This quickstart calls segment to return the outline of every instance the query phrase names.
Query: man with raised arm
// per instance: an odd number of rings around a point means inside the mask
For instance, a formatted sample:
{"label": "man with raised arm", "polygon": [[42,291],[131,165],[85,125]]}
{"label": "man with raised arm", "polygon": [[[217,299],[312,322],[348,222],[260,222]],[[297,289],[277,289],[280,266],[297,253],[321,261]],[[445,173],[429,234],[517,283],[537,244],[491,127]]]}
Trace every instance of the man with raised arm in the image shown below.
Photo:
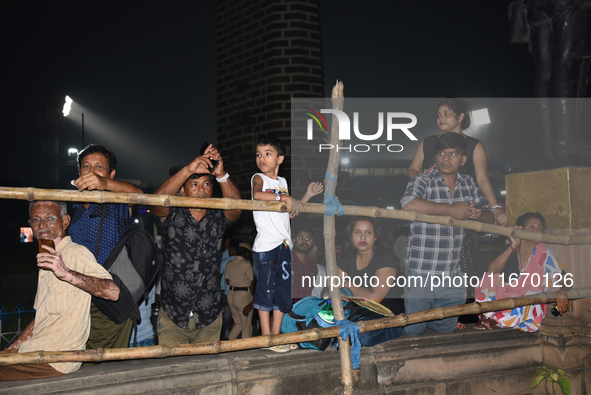
{"label": "man with raised arm", "polygon": [[[171,208],[154,206],[153,214],[162,221],[161,230],[164,259],[164,270],[162,276],[161,303],[163,308],[158,318],[158,336],[160,345],[169,345],[215,341],[219,341],[222,326],[221,297],[219,275],[222,240],[224,232],[228,226],[239,218],[241,210],[225,210],[198,208]],[[223,160],[217,149],[209,145],[202,156],[196,158],[161,185],[156,194],[175,195],[179,190],[183,197],[212,198],[214,177],[219,184],[224,198],[240,199],[241,195],[225,170]],[[212,161],[219,161],[214,168]]]}

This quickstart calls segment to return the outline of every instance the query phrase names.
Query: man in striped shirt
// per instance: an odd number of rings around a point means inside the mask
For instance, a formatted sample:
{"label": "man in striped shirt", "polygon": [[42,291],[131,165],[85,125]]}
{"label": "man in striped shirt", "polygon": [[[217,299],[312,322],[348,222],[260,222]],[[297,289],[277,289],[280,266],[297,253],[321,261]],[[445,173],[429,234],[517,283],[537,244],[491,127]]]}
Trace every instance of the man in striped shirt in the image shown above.
{"label": "man in striped shirt", "polygon": [[[458,305],[465,303],[467,282],[459,265],[461,248],[465,229],[449,226],[420,222],[411,222],[410,232],[405,260],[407,282],[404,290],[405,308],[407,314],[439,307]],[[469,219],[489,223],[495,223],[494,211],[477,207],[487,207],[487,202],[473,178],[459,173],[459,169],[466,161],[466,143],[463,136],[455,133],[445,133],[437,141],[437,166],[432,172],[416,176],[410,180],[401,202],[403,209],[416,211],[424,214],[448,216],[463,220]],[[420,336],[427,327],[442,333],[450,333],[456,328],[457,316],[444,319],[410,325],[405,328],[404,332],[411,336]]]}

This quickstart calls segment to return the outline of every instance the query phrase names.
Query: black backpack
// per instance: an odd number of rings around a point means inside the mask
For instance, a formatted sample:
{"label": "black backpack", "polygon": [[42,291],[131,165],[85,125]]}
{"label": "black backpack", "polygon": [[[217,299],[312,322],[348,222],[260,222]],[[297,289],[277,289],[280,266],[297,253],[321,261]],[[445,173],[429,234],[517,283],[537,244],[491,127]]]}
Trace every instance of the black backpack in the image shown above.
{"label": "black backpack", "polygon": [[[149,234],[141,229],[132,229],[125,233],[110,253],[103,266],[112,276],[114,283],[120,288],[120,295],[118,300],[114,302],[93,296],[92,303],[109,318],[117,324],[122,323],[133,314],[134,321],[138,322],[140,318],[138,306],[138,302],[145,296],[146,298],[152,284],[156,278],[160,269],[162,261],[160,251]],[[104,209],[97,242],[97,249],[95,257],[98,253],[98,248],[102,231],[102,221],[104,217]]]}

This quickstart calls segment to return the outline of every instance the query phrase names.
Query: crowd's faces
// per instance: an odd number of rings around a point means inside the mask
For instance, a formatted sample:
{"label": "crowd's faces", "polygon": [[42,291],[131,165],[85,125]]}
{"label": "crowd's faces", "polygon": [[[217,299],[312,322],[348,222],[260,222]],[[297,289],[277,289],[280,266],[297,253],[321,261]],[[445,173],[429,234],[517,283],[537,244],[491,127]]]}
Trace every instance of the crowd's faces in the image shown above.
{"label": "crowd's faces", "polygon": [[[60,209],[57,204],[48,202],[41,202],[34,205],[31,210],[31,220],[36,219],[40,219],[40,221],[31,221],[31,225],[33,233],[37,239],[54,240],[63,237],[70,222],[70,217],[67,215],[61,216]],[[54,224],[48,224],[48,221]]]}
{"label": "crowd's faces", "polygon": [[440,173],[445,175],[450,174],[457,173],[462,165],[467,161],[467,157],[461,153],[459,147],[442,150],[438,152],[436,156],[436,162]]}
{"label": "crowd's faces", "polygon": [[314,240],[310,232],[300,231],[294,239],[294,249],[298,252],[307,253],[313,248],[314,244]]}
{"label": "crowd's faces", "polygon": [[86,156],[82,160],[81,166],[79,172],[80,176],[91,172],[101,177],[113,179],[115,175],[115,170],[109,171],[109,163],[107,158],[102,154],[97,152]]}
{"label": "crowd's faces", "polygon": [[437,112],[437,123],[440,129],[445,132],[456,131],[461,131],[461,121],[463,120],[464,114],[462,114],[458,117],[456,113],[451,110],[447,105],[443,104],[439,108]]}
{"label": "crowd's faces", "polygon": [[533,217],[527,221],[523,228],[523,230],[539,232],[542,233],[544,228],[540,219]]}
{"label": "crowd's faces", "polygon": [[257,146],[256,151],[256,163],[258,168],[264,173],[273,169],[277,168],[277,166],[283,162],[285,156],[278,156],[278,152],[273,146],[269,145],[264,145],[262,146]]}
{"label": "crowd's faces", "polygon": [[211,198],[213,193],[213,185],[209,176],[206,175],[196,179],[189,179],[181,189],[181,195],[185,197],[207,198]]}
{"label": "crowd's faces", "polygon": [[363,220],[358,220],[354,225],[352,230],[351,241],[358,252],[368,252],[372,250],[374,246],[375,242],[375,230],[371,222]]}

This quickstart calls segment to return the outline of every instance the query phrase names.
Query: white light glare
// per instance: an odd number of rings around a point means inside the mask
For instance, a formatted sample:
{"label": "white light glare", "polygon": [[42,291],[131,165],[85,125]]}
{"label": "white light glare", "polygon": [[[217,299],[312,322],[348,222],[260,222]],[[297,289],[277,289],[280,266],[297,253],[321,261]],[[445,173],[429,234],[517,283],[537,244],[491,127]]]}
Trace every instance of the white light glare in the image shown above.
{"label": "white light glare", "polygon": [[342,159],[341,160],[341,164],[345,165],[349,164],[349,160],[348,158],[344,158]]}
{"label": "white light glare", "polygon": [[505,196],[507,192],[505,191],[507,190],[501,190],[500,194],[504,196]]}
{"label": "white light glare", "polygon": [[68,156],[75,155],[77,155],[78,154],[78,150],[75,148],[69,148],[68,151]]}
{"label": "white light glare", "polygon": [[66,96],[65,101],[65,103],[63,107],[63,113],[64,117],[67,117],[70,113],[71,108],[72,100],[69,96]]}
{"label": "white light glare", "polygon": [[476,125],[490,124],[491,123],[487,107],[483,109],[472,111],[472,117],[475,124]]}
{"label": "white light glare", "polygon": [[386,208],[389,210],[394,210],[394,207],[392,206],[387,206]]}

